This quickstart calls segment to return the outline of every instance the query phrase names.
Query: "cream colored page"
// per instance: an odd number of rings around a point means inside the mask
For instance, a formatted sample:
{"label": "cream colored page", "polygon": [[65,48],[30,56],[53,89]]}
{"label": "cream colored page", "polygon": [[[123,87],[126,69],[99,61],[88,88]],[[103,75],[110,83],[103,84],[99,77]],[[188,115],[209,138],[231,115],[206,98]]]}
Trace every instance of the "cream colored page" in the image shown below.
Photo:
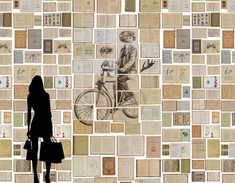
{"label": "cream colored page", "polygon": [[180,130],[178,129],[163,129],[162,132],[162,141],[165,142],[169,142],[173,141],[171,142],[176,142],[180,141]]}
{"label": "cream colored page", "polygon": [[119,158],[118,161],[118,180],[133,180],[134,178],[134,158]]}
{"label": "cream colored page", "polygon": [[139,156],[144,155],[144,137],[142,136],[133,136],[131,137],[130,135],[130,155],[135,156]]}
{"label": "cream colored page", "polygon": [[102,137],[101,143],[102,149],[101,153],[102,152],[104,154],[115,154],[115,137]]}
{"label": "cream colored page", "polygon": [[169,12],[189,12],[190,10],[190,0],[168,0],[168,6]]}
{"label": "cream colored page", "polygon": [[101,157],[99,156],[90,156],[88,157],[87,168],[87,173],[89,177],[94,177],[98,176],[97,177],[101,176],[101,165],[100,160],[101,162]]}
{"label": "cream colored page", "polygon": [[81,177],[87,176],[88,172],[87,171],[87,157],[83,156],[78,156],[80,157],[74,157],[73,160],[73,176],[83,176]]}
{"label": "cream colored page", "polygon": [[162,13],[162,22],[163,20],[162,27],[165,28],[181,28],[182,26],[182,13]]}
{"label": "cream colored page", "polygon": [[94,136],[96,137],[91,137],[91,154],[101,154],[102,152],[102,137]]}
{"label": "cream colored page", "polygon": [[126,136],[118,136],[118,148],[117,146],[118,150],[118,155],[129,155],[130,153],[130,137]]}

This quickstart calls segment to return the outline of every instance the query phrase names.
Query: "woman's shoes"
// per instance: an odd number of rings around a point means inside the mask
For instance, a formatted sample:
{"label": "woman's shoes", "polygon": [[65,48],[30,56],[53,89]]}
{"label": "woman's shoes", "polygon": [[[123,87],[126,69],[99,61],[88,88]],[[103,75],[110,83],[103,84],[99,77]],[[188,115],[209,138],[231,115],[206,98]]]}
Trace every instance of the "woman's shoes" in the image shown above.
{"label": "woman's shoes", "polygon": [[34,183],[39,183],[39,181],[37,175],[38,174],[34,175]]}
{"label": "woman's shoes", "polygon": [[45,179],[46,183],[50,183],[50,176],[47,172],[45,175]]}

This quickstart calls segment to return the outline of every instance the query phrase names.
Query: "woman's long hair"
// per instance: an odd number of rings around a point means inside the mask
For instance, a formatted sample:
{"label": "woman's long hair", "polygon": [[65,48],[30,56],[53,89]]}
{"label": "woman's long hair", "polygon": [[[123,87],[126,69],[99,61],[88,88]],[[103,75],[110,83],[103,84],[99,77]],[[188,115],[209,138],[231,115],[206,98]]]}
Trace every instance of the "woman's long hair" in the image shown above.
{"label": "woman's long hair", "polygon": [[32,95],[40,95],[45,93],[44,87],[43,86],[43,82],[41,76],[37,75],[35,75],[32,80],[29,86],[29,93]]}

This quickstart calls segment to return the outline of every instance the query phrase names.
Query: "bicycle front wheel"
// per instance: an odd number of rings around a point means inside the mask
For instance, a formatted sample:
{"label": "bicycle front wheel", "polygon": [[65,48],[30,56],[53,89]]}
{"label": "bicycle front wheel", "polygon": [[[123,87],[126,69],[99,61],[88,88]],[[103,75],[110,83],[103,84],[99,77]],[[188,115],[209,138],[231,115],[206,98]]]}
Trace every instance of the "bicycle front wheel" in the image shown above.
{"label": "bicycle front wheel", "polygon": [[97,119],[102,120],[108,119],[107,118],[110,113],[110,109],[109,109],[112,105],[112,101],[111,99],[105,92],[97,90],[89,89],[91,90],[87,90],[78,95],[77,99],[75,100],[74,109],[75,115],[79,121],[86,125],[92,126],[93,125],[94,115],[94,108],[97,107],[102,107],[102,112],[97,113]]}
{"label": "bicycle front wheel", "polygon": [[135,98],[134,95],[133,97],[126,101],[122,103],[122,107],[125,107],[122,110],[124,114],[128,117],[133,119],[138,118],[138,109],[137,107],[138,103]]}

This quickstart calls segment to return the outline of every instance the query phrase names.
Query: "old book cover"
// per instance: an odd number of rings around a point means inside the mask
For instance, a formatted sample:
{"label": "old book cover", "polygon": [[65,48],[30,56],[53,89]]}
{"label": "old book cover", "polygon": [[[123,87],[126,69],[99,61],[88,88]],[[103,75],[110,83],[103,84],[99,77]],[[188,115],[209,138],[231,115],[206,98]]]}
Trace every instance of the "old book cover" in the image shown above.
{"label": "old book cover", "polygon": [[[189,125],[190,123],[190,113],[184,112],[176,112],[178,113],[173,113],[173,125]],[[177,107],[178,109],[178,104]]]}
{"label": "old book cover", "polygon": [[235,179],[235,174],[222,174],[222,182],[225,183],[230,183],[231,182],[232,183]]}
{"label": "old book cover", "polygon": [[193,125],[192,128],[192,137],[195,138],[201,138],[201,125]]}
{"label": "old book cover", "polygon": [[115,175],[115,157],[103,157],[103,175]]}
{"label": "old book cover", "polygon": [[222,171],[223,172],[234,172],[235,171],[235,167],[234,166],[235,160],[233,159],[223,159],[221,163]]}
{"label": "old book cover", "polygon": [[161,137],[159,136],[153,137],[155,136],[148,136],[147,139],[147,143],[146,141],[147,145],[146,148],[147,158],[160,158],[161,154]]}
{"label": "old book cover", "polygon": [[14,85],[14,98],[17,99],[27,99],[28,91],[28,85]]}
{"label": "old book cover", "polygon": [[179,142],[181,139],[181,133],[180,129],[162,129],[162,142]]}
{"label": "old book cover", "polygon": [[207,172],[207,180],[210,181],[220,181],[220,172]]}
{"label": "old book cover", "polygon": [[211,13],[211,27],[220,27],[220,13]]}
{"label": "old book cover", "polygon": [[190,49],[190,29],[177,29],[176,33],[177,39],[176,37],[177,43],[177,49]]}
{"label": "old book cover", "polygon": [[175,48],[175,31],[164,31],[163,40],[164,38],[163,47],[166,48]]}
{"label": "old book cover", "polygon": [[26,48],[26,44],[27,32],[25,31],[15,31],[15,48]]}
{"label": "old book cover", "polygon": [[233,28],[235,25],[234,19],[235,17],[235,13],[231,13],[232,12],[228,13],[221,13],[221,27],[224,28]]}
{"label": "old book cover", "polygon": [[207,156],[210,157],[219,157],[220,155],[220,140],[214,139],[208,139],[207,144]]}
{"label": "old book cover", "polygon": [[205,171],[193,171],[192,174],[192,181],[195,182],[205,182]]}
{"label": "old book cover", "polygon": [[222,31],[222,48],[234,48],[234,31]]}
{"label": "old book cover", "polygon": [[56,3],[54,2],[44,2],[43,5],[43,11],[46,12],[55,12],[56,10]]}
{"label": "old book cover", "polygon": [[163,85],[163,99],[180,99],[181,97],[181,85]]}
{"label": "old book cover", "polygon": [[162,27],[165,28],[181,28],[182,26],[182,13],[162,13]]}
{"label": "old book cover", "polygon": [[95,8],[95,1],[93,0],[73,0],[73,11],[76,12],[94,12]]}
{"label": "old book cover", "polygon": [[130,12],[135,12],[136,6],[136,1],[134,0],[125,0],[125,11]]}
{"label": "old book cover", "polygon": [[[75,183],[116,183],[117,182],[117,178],[115,177],[93,177],[95,178],[90,180],[92,181],[90,182],[89,181],[87,177],[84,181],[86,182],[77,182]],[[122,183],[121,181],[120,183]]]}
{"label": "old book cover", "polygon": [[137,160],[136,163],[136,176],[139,177],[160,177],[161,175],[161,160],[150,159],[148,160]]}
{"label": "old book cover", "polygon": [[181,173],[190,173],[190,159],[181,159]]}
{"label": "old book cover", "polygon": [[12,140],[0,140],[0,149],[1,149],[0,153],[0,157],[2,158],[11,157],[12,153]]}
{"label": "old book cover", "polygon": [[111,132],[114,133],[124,133],[125,130],[124,123],[111,123]]}
{"label": "old book cover", "polygon": [[73,133],[76,134],[90,134],[94,131],[93,130],[92,126],[85,125],[78,120],[73,120]]}
{"label": "old book cover", "polygon": [[164,159],[163,162],[163,166],[162,171],[165,172],[179,172],[180,170],[180,163],[179,159]]}
{"label": "old book cover", "polygon": [[198,88],[196,89],[201,88],[202,84],[202,80],[201,82],[202,78],[199,76],[194,76],[193,79],[193,88]]}
{"label": "old book cover", "polygon": [[41,49],[41,41],[42,37],[41,33],[41,29],[29,29],[28,32],[28,48],[31,49]]}
{"label": "old book cover", "polygon": [[126,122],[125,130],[125,134],[127,135],[136,134],[141,134],[141,126],[140,128],[141,123],[135,122]]}
{"label": "old book cover", "polygon": [[73,136],[73,155],[88,155],[88,136]]}
{"label": "old book cover", "polygon": [[12,13],[3,13],[3,27],[11,27],[12,25]]}
{"label": "old book cover", "polygon": [[204,12],[205,10],[205,2],[193,2],[192,5],[192,12]]}
{"label": "old book cover", "polygon": [[111,131],[110,127],[110,123],[108,120],[107,122],[103,121],[95,121],[94,123],[94,127],[95,133],[110,133]]}
{"label": "old book cover", "polygon": [[212,170],[217,171],[215,170],[220,171],[221,169],[221,162],[219,159],[215,160],[217,159],[207,159],[205,162],[205,170],[210,170],[210,171]]}
{"label": "old book cover", "polygon": [[205,158],[206,156],[206,140],[204,139],[192,139],[192,157],[193,159],[200,158]]}
{"label": "old book cover", "polygon": [[65,27],[71,27],[71,13],[62,13],[62,26]]}
{"label": "old book cover", "polygon": [[192,169],[204,169],[205,167],[205,161],[203,160],[192,160]]}
{"label": "old book cover", "polygon": [[163,183],[172,183],[170,182],[179,183],[188,183],[188,175],[186,174],[164,174],[163,177]]}
{"label": "old book cover", "polygon": [[201,40],[199,39],[195,39],[193,40],[192,41],[192,53],[195,54],[201,54]]}
{"label": "old book cover", "polygon": [[161,10],[161,0],[140,0],[139,5],[140,12],[160,12]]}
{"label": "old book cover", "polygon": [[48,54],[53,52],[53,49],[52,51],[53,47],[53,40],[51,39],[52,40],[45,39],[47,40],[43,40],[43,53]]}
{"label": "old book cover", "polygon": [[161,90],[159,89],[141,89],[140,92],[140,103],[143,104],[160,104],[161,102]]}
{"label": "old book cover", "polygon": [[112,14],[116,14],[120,13],[121,9],[121,1],[119,0],[100,0],[96,3],[98,3],[97,6],[97,12],[99,13]]}
{"label": "old book cover", "polygon": [[176,111],[176,101],[169,100],[165,100],[163,101],[162,102],[162,110],[165,111]]}

